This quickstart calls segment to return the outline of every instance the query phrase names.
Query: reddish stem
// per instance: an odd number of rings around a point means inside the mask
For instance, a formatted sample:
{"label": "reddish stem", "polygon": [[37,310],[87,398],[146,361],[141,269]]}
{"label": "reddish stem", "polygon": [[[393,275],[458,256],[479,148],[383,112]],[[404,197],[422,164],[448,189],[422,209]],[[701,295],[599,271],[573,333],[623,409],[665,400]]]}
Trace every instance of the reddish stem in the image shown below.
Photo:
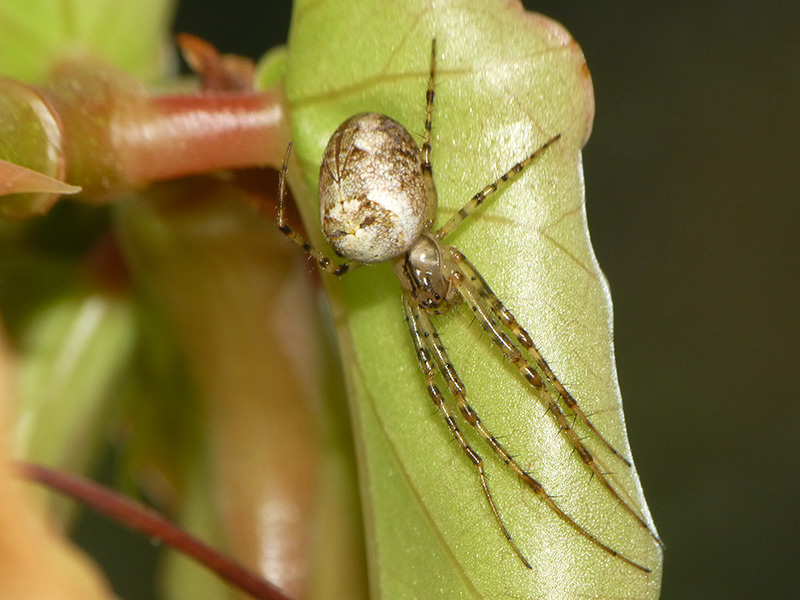
{"label": "reddish stem", "polygon": [[144,107],[129,119],[111,120],[112,142],[119,158],[118,169],[124,179],[134,182],[161,180],[222,169],[270,165],[277,166],[288,139],[282,105],[277,93],[217,93],[209,92],[201,94],[152,97]]}
{"label": "reddish stem", "polygon": [[[0,78],[0,159],[83,189],[84,197],[101,201],[116,198],[119,193],[151,182],[228,169],[269,166],[278,169],[290,136],[280,85],[263,93],[252,90],[252,64],[242,59],[219,56],[213,48],[198,49],[198,43],[188,44],[195,52],[206,85],[220,86],[190,94],[154,95],[139,81],[119,69],[89,60],[62,63],[40,87]],[[60,190],[42,189],[20,190],[31,193],[0,203],[3,212],[20,218],[48,211]],[[18,191],[0,189],[0,195]]]}
{"label": "reddish stem", "polygon": [[159,514],[143,505],[88,480],[30,463],[18,463],[17,467],[22,477],[31,481],[37,482],[78,500],[89,507],[127,527],[151,538],[159,540],[184,553],[214,572],[232,585],[260,600],[291,600],[278,587],[226,557],[176,526]]}
{"label": "reddish stem", "polygon": [[82,186],[85,192],[97,194],[152,182],[223,169],[262,166],[279,167],[290,134],[284,111],[282,92],[277,88],[263,92],[251,91],[200,91],[189,94],[153,96],[139,81],[122,72],[107,66],[89,62],[64,63],[39,91],[60,131],[67,182]]}

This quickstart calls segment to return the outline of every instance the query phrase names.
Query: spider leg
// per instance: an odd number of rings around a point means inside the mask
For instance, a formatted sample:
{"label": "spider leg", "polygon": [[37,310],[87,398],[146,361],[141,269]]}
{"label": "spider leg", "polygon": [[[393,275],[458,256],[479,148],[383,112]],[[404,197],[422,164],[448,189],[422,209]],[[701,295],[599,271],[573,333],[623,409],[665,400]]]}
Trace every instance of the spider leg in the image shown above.
{"label": "spider leg", "polygon": [[426,96],[426,114],[424,128],[424,135],[421,150],[422,159],[421,163],[422,171],[428,193],[429,203],[426,229],[430,230],[436,217],[438,206],[438,198],[433,177],[431,158],[432,150],[431,140],[432,136],[432,128],[434,97],[434,87],[436,56],[436,41],[434,37],[432,44],[429,81]]}
{"label": "spider leg", "polygon": [[488,302],[482,297],[466,275],[460,271],[457,264],[452,261],[445,261],[448,266],[446,276],[457,288],[458,292],[492,341],[519,370],[528,383],[538,391],[538,396],[546,408],[555,418],[560,430],[564,432],[582,460],[600,480],[612,495],[650,534],[655,540],[661,543],[660,539],[643,519],[617,491],[606,476],[593,456],[586,447],[570,424],[539,373],[531,365],[519,349],[502,330],[494,317]]}
{"label": "spider leg", "polygon": [[408,293],[404,291],[403,302],[408,326],[415,348],[419,364],[425,377],[427,390],[431,398],[443,417],[448,427],[462,449],[477,470],[485,496],[503,534],[519,558],[528,569],[533,569],[530,563],[515,543],[502,518],[492,495],[485,471],[482,457],[472,448],[460,429],[451,410],[436,383],[436,366],[424,338],[424,334],[419,327],[419,309]]}
{"label": "spider leg", "polygon": [[457,248],[449,247],[449,256],[463,273],[468,276],[482,298],[487,302],[493,313],[506,328],[511,331],[514,336],[523,347],[534,359],[539,369],[552,384],[562,398],[566,406],[577,415],[577,416],[609,450],[627,465],[631,466],[630,461],[617,451],[596,428],[572,395],[559,380],[535,345],[530,335],[519,323],[511,312],[503,304],[493,292],[488,284],[470,261]]}
{"label": "spider leg", "polygon": [[504,183],[518,176],[523,170],[546,150],[551,145],[561,138],[560,133],[551,138],[526,158],[513,166],[505,173],[492,183],[476,194],[454,215],[440,228],[434,234],[436,239],[440,241],[450,234],[490,196]]}
{"label": "spider leg", "polygon": [[[408,325],[415,328],[415,345],[422,344],[418,352],[425,352],[425,360],[429,365],[431,353],[438,369],[456,400],[459,409],[467,422],[478,431],[481,436],[492,448],[505,464],[509,465],[521,480],[532,489],[541,500],[563,520],[588,540],[609,554],[645,572],[651,572],[649,569],[631,560],[605,544],[581,526],[576,521],[560,508],[539,482],[514,459],[484,424],[477,413],[468,402],[466,394],[466,387],[460,379],[428,314],[418,306],[406,300],[406,313],[414,321]],[[424,359],[420,357],[421,365]]]}
{"label": "spider leg", "polygon": [[[334,263],[320,251],[311,246],[304,238],[290,227],[286,221],[284,203],[286,187],[285,182],[288,169],[288,162],[293,146],[293,142],[290,142],[287,149],[282,165],[279,176],[279,207],[277,219],[277,223],[279,230],[311,257],[315,259],[322,268],[333,275],[340,276],[352,270],[350,262],[346,262],[340,265]],[[354,266],[358,266],[357,262]]]}

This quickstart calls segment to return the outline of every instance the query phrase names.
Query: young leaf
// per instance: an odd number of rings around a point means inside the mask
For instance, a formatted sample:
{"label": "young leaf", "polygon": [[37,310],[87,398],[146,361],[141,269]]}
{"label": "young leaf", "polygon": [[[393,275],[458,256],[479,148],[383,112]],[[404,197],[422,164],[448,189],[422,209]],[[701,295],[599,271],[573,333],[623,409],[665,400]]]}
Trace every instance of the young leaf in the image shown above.
{"label": "young leaf", "polygon": [[[422,139],[431,39],[437,40],[437,72],[433,127],[433,169],[439,195],[439,226],[469,198],[556,133],[563,138],[446,240],[464,251],[534,339],[540,350],[610,444],[630,458],[613,359],[610,296],[590,245],[586,224],[580,150],[589,135],[594,107],[590,81],[581,50],[562,27],[541,16],[525,13],[517,3],[456,1],[443,5],[418,0],[395,5],[363,1],[320,3],[300,0],[296,5],[287,63],[286,89],[300,170],[290,165],[290,176],[313,242],[320,244],[315,194],[318,165],[328,137],[343,120],[362,111],[384,112]],[[514,540],[533,565],[529,571],[515,555],[492,516],[476,474],[431,403],[403,320],[399,286],[388,264],[364,267],[340,280],[325,279],[339,337],[359,443],[362,492],[366,505],[373,592],[375,598],[535,597],[570,598],[586,597],[655,598],[660,590],[661,551],[652,534],[631,516],[581,461],[533,391],[492,345],[462,306],[437,319],[436,324],[467,389],[471,404],[514,457],[538,479],[566,512],[599,540],[652,571],[645,573],[602,550],[565,523],[510,472],[473,431],[467,437],[485,459],[494,497]],[[626,466],[583,428],[574,426],[622,496],[653,527],[634,468]]]}
{"label": "young leaf", "polygon": [[168,22],[174,10],[174,0],[71,0],[55,3],[50,0],[5,0],[0,7],[0,75],[28,81],[41,81],[56,63],[70,56],[88,55],[101,58],[105,61],[140,77],[151,79],[163,77],[169,49],[166,36]]}
{"label": "young leaf", "polygon": [[74,194],[80,191],[79,187],[70,185],[38,172],[4,160],[0,160],[0,196],[11,194],[19,194],[10,203],[8,198],[0,199],[0,217],[28,216],[32,214],[44,214],[48,211],[59,194]]}

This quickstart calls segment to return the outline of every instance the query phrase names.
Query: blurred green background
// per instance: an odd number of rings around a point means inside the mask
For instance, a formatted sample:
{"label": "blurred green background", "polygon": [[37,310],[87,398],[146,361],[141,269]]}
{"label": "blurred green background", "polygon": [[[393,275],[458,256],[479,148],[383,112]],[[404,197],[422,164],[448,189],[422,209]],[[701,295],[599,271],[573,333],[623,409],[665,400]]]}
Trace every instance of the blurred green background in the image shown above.
{"label": "blurred green background", "polygon": [[[614,301],[617,360],[632,448],[653,515],[667,548],[662,599],[792,598],[798,561],[800,452],[792,444],[800,427],[800,403],[796,400],[800,328],[797,305],[800,247],[795,238],[799,217],[800,52],[795,38],[800,27],[800,3],[755,1],[642,3],[551,0],[524,4],[563,23],[582,46],[593,77],[597,104],[594,132],[584,154],[589,222],[597,256],[610,282]],[[291,3],[247,0],[220,2],[181,1],[174,30],[192,32],[213,42],[222,50],[256,57],[286,39]]]}

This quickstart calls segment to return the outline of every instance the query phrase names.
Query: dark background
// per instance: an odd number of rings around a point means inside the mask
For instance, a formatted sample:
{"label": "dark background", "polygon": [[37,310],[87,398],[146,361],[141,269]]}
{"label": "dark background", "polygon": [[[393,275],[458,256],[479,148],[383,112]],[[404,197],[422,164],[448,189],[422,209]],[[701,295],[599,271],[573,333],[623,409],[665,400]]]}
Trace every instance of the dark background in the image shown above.
{"label": "dark background", "polygon": [[[794,595],[799,558],[800,518],[798,510],[800,455],[796,440],[800,426],[797,367],[800,333],[797,304],[800,245],[796,240],[798,225],[800,90],[800,3],[754,1],[642,3],[552,0],[525,4],[562,22],[582,46],[594,80],[597,108],[594,132],[584,154],[589,222],[596,252],[610,283],[614,301],[617,360],[633,452],[657,526],[667,545],[662,599],[783,598]],[[174,31],[189,31],[214,42],[221,50],[256,57],[286,39],[290,2],[183,0]]]}

